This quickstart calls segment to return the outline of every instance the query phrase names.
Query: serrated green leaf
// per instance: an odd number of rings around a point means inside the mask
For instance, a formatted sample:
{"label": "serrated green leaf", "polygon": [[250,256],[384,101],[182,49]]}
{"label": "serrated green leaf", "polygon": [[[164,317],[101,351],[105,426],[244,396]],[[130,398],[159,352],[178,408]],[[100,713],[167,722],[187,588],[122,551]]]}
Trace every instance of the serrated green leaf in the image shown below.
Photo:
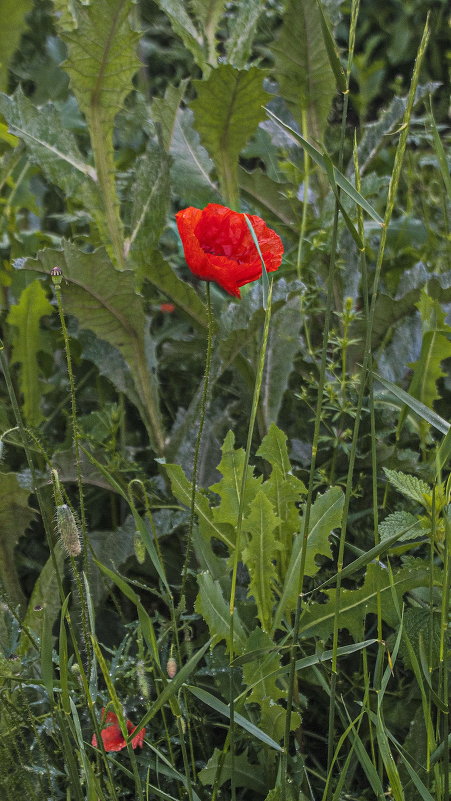
{"label": "serrated green leaf", "polygon": [[275,673],[281,666],[281,657],[279,652],[275,649],[273,640],[258,627],[249,636],[244,653],[266,649],[267,653],[243,665],[243,680],[245,685],[252,686],[252,692],[246,696],[246,703],[256,703],[261,705],[264,700],[271,700],[275,702],[286,697],[286,691],[277,685]]}
{"label": "serrated green leaf", "polygon": [[13,606],[24,602],[24,597],[16,571],[14,557],[14,548],[19,540],[36,516],[36,512],[28,505],[29,491],[21,487],[15,473],[1,473],[0,478],[0,582]]}
{"label": "serrated green leaf", "polygon": [[[234,547],[234,531],[232,527],[228,527],[217,523],[214,519],[207,498],[197,490],[195,498],[195,513],[198,519],[200,532],[208,541],[212,536],[217,538],[228,546],[231,551]],[[169,477],[173,494],[179,501],[189,508],[191,504],[191,483],[186,477],[180,465],[162,463],[162,465]]]}
{"label": "serrated green leaf", "polygon": [[399,541],[411,540],[416,538],[425,534],[425,530],[421,526],[417,518],[407,511],[397,511],[390,514],[380,523],[378,528],[380,539],[384,540],[401,530],[416,524],[411,530],[400,537]]}
{"label": "serrated green leaf", "polygon": [[23,411],[25,419],[30,426],[35,427],[42,421],[43,415],[40,406],[41,398],[46,388],[39,376],[38,353],[46,349],[46,343],[40,327],[40,321],[43,316],[53,314],[53,307],[47,299],[41,280],[36,279],[22,291],[18,304],[12,306],[7,318],[8,323],[18,329],[13,336],[11,362],[19,364],[19,385],[23,398]]}
{"label": "serrated green leaf", "polygon": [[78,319],[80,328],[90,330],[119,350],[128,365],[145,414],[144,420],[154,449],[160,454],[164,449],[164,437],[158,401],[157,376],[149,368],[146,351],[146,324],[142,299],[136,291],[133,271],[116,271],[103,250],[87,253],[78,250],[73,244],[66,242],[63,250],[58,251],[47,249],[40,252],[36,260],[27,259],[21,268],[39,271],[48,274],[55,265],[59,265],[63,271],[62,292],[64,310]]}
{"label": "serrated green leaf", "polygon": [[[228,431],[222,446],[222,457],[217,470],[224,476],[220,481],[211,486],[210,490],[219,495],[221,499],[220,503],[212,510],[214,521],[221,523],[228,523],[235,528],[237,522],[240,503],[240,494],[245,457],[245,453],[242,448],[234,449],[235,437],[233,431]],[[246,516],[250,504],[261,486],[262,478],[254,476],[254,468],[248,464],[246,475],[246,481],[244,490],[245,496],[243,509]]]}
{"label": "serrated green leaf", "polygon": [[259,18],[265,7],[265,0],[246,0],[246,2],[238,3],[235,14],[229,21],[229,34],[225,42],[226,53],[228,62],[238,68],[243,68],[248,63],[252,50],[253,41],[257,28]]}
{"label": "serrated green leaf", "polygon": [[221,769],[219,787],[231,779],[233,769],[234,780],[237,787],[245,787],[261,794],[265,792],[266,788],[266,784],[260,776],[259,765],[249,763],[247,754],[247,750],[240,754],[234,755],[232,765],[232,756],[229,750],[225,755],[219,749],[215,748],[213,754],[208,761],[205,767],[197,774],[202,785],[213,785],[220,765]]}
{"label": "serrated green leaf", "polygon": [[431,497],[432,491],[428,484],[414,476],[402,472],[389,469],[384,467],[384,471],[390,483],[394,487],[405,496],[419,503],[424,507],[428,508],[427,498]]}
{"label": "serrated green leaf", "polygon": [[[285,707],[270,700],[271,699],[267,699],[261,703],[261,714],[259,724],[261,729],[267,733],[273,739],[278,742],[282,740],[284,736],[287,711]],[[301,722],[301,718],[296,711],[292,711],[290,718],[290,731],[298,728]]]}
{"label": "serrated green leaf", "polygon": [[[148,257],[149,252],[156,248],[166,222],[166,216],[169,204],[169,159],[163,148],[157,143],[149,141],[146,151],[137,161],[134,179],[131,189],[133,199],[131,211],[130,232],[125,243],[124,250],[126,259],[129,255],[140,264]],[[140,269],[138,275],[143,273]]]}
{"label": "serrated green leaf", "polygon": [[2,24],[0,27],[0,51],[1,55],[0,68],[0,90],[6,90],[8,81],[8,65],[15,51],[19,45],[20,39],[22,34],[26,28],[26,16],[32,8],[33,4],[32,0],[2,0],[2,6],[1,10],[2,18]]}
{"label": "serrated green leaf", "polygon": [[[362,638],[365,615],[377,612],[377,599],[379,594],[383,619],[394,628],[399,620],[398,610],[404,593],[419,587],[428,586],[430,573],[429,566],[421,560],[413,560],[409,565],[394,573],[392,587],[388,569],[380,563],[373,562],[368,565],[362,586],[354,590],[341,589],[339,625],[349,631],[356,642]],[[301,633],[314,633],[327,640],[333,630],[337,589],[325,590],[329,598],[324,604],[312,603],[305,610],[301,617]],[[394,589],[398,605],[394,604],[392,593]]]}
{"label": "serrated green leaf", "polygon": [[198,97],[190,104],[195,116],[196,128],[200,135],[203,143],[214,161],[217,169],[223,195],[231,206],[236,206],[238,194],[237,177],[238,158],[241,150],[265,115],[262,107],[268,99],[268,93],[261,87],[265,72],[255,67],[245,70],[238,70],[229,65],[222,65],[212,71],[207,81],[194,81]]}
{"label": "serrated green leaf", "polygon": [[186,48],[190,51],[198,65],[204,69],[207,65],[204,51],[202,45],[202,36],[200,35],[186,9],[186,4],[181,0],[156,0],[157,4],[168,17],[174,31],[181,39]]}
{"label": "serrated green leaf", "polygon": [[287,103],[296,121],[302,126],[303,115],[306,115],[306,128],[302,133],[318,141],[322,141],[327,120],[335,90],[335,82],[323,36],[320,14],[316,5],[308,0],[289,0],[285,10],[282,27],[276,41],[271,47],[275,60],[273,72],[280,88],[280,93]]}
{"label": "serrated green leaf", "polygon": [[[203,617],[208,626],[211,638],[215,644],[221,640],[225,640],[228,652],[231,650],[230,631],[230,617],[229,606],[223,595],[219,581],[213,579],[209,573],[203,572],[198,574],[197,579],[199,587],[199,592],[195,604],[195,611]],[[246,635],[236,608],[234,612],[233,635],[233,652],[242,653],[246,643]]]}
{"label": "serrated green leaf", "polygon": [[[312,576],[316,574],[319,568],[316,562],[316,555],[331,557],[331,550],[329,540],[329,536],[332,530],[340,526],[344,502],[344,496],[340,487],[332,487],[322,495],[318,496],[311,508],[305,565],[305,575]],[[293,544],[292,551],[284,582],[283,588],[274,623],[274,628],[278,627],[284,614],[292,612],[296,608],[303,540],[303,523],[301,523],[301,529]]]}
{"label": "serrated green leaf", "polygon": [[201,145],[199,135],[193,126],[194,115],[191,109],[179,109],[176,115],[170,150],[170,154],[172,158],[171,177],[174,192],[187,204],[203,207],[210,202],[220,202],[221,198],[217,186],[210,176],[214,166],[213,162],[210,158],[206,149]]}
{"label": "serrated green leaf", "polygon": [[17,136],[24,141],[31,160],[40,166],[48,180],[61,187],[68,196],[73,197],[84,187],[87,191],[95,191],[94,182],[90,190],[86,177],[96,180],[96,173],[93,167],[85,163],[74,136],[63,125],[60,116],[51,102],[38,110],[25,95],[19,86],[12,98],[0,92],[0,112],[7,121],[10,130]]}
{"label": "serrated green leaf", "polygon": [[273,506],[261,489],[259,490],[250,504],[249,511],[243,519],[242,530],[250,535],[247,545],[243,551],[242,559],[248,570],[250,577],[248,593],[248,597],[253,597],[257,606],[257,612],[263,631],[268,632],[271,628],[274,597],[273,586],[277,575],[274,560],[280,544],[276,540],[275,531],[280,524],[280,520],[273,511]]}
{"label": "serrated green leaf", "polygon": [[128,19],[133,5],[131,0],[98,0],[87,5],[77,0],[74,4],[76,27],[72,30],[63,27],[60,34],[68,47],[68,58],[64,65],[80,107],[87,119],[109,237],[112,255],[118,267],[123,267],[123,234],[115,183],[115,171],[113,141],[113,128],[116,115],[122,108],[125,98],[133,88],[132,79],[140,65],[136,55],[137,33],[131,30]]}

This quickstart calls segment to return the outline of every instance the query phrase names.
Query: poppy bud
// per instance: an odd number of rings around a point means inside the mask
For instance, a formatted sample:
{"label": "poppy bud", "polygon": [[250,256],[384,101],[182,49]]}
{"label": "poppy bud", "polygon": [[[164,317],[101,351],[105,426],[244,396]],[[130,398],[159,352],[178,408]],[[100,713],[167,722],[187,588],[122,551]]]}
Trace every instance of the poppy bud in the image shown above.
{"label": "poppy bud", "polygon": [[56,266],[51,269],[50,274],[52,278],[53,283],[55,287],[59,287],[61,283],[62,279],[62,271],[60,267]]}
{"label": "poppy bud", "polygon": [[63,504],[56,507],[56,522],[57,530],[66,551],[69,556],[76,557],[81,553],[81,544],[79,532],[75,518],[70,508],[67,504]]}

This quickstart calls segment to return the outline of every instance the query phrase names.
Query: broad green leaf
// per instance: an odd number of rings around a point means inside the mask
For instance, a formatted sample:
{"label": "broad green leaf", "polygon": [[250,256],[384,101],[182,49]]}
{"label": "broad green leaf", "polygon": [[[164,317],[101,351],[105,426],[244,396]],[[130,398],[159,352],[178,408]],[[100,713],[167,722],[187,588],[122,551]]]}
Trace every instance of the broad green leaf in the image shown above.
{"label": "broad green leaf", "polygon": [[[335,167],[333,167],[333,174],[335,182],[355,203],[365,210],[370,217],[382,227],[384,223],[382,219],[367,200],[358,192],[350,181]],[[316,164],[327,173],[326,161],[322,153],[315,147],[308,142],[306,138],[292,128],[277,117],[271,110],[267,108],[266,112],[275,123],[286,132],[291,139],[304,148]]]}
{"label": "broad green leaf", "polygon": [[187,12],[185,3],[181,0],[156,0],[157,4],[168,17],[174,31],[181,39],[186,48],[191,52],[196,62],[203,70],[207,67],[206,58],[202,44],[202,37],[195,26],[193,21]]}
{"label": "broad green leaf", "polygon": [[24,598],[15,567],[14,550],[17,543],[36,516],[36,512],[28,505],[29,491],[21,487],[15,473],[0,473],[0,582],[8,598],[13,605],[23,604]]}
{"label": "broad green leaf", "polygon": [[424,507],[428,508],[428,501],[431,497],[432,491],[428,484],[415,476],[410,475],[383,467],[384,471],[391,485],[405,496],[415,501]]}
{"label": "broad green leaf", "polygon": [[[195,604],[195,611],[202,616],[207,623],[212,640],[214,644],[222,640],[226,642],[228,651],[231,652],[230,629],[230,619],[229,606],[223,595],[219,581],[214,581],[209,573],[203,572],[197,576],[199,591]],[[246,635],[236,609],[234,613],[233,640],[233,650],[237,653],[242,653],[245,647]]]}
{"label": "broad green leaf", "polygon": [[6,90],[8,82],[8,65],[16,49],[18,48],[22,34],[26,28],[26,16],[32,8],[33,4],[32,0],[2,0],[1,15],[2,13],[2,24],[0,27],[0,51],[1,55],[0,66],[0,90]]}
{"label": "broad green leaf", "polygon": [[280,545],[276,540],[275,531],[280,524],[280,520],[273,511],[273,506],[261,489],[259,490],[250,504],[249,511],[244,518],[242,524],[242,530],[250,535],[242,556],[242,560],[248,569],[250,577],[248,593],[248,597],[254,597],[257,607],[257,613],[264,632],[271,631],[272,613],[274,598],[273,586],[277,575],[274,560]]}
{"label": "broad green leaf", "polygon": [[299,331],[301,323],[299,312],[299,298],[294,298],[288,301],[282,313],[275,316],[271,323],[268,339],[262,383],[260,406],[266,425],[277,422],[283,399],[293,367],[294,359],[301,346]]}
{"label": "broad green leaf", "polygon": [[[451,327],[445,324],[445,315],[439,302],[429,297],[426,291],[422,290],[419,301],[416,305],[420,312],[423,326],[423,336],[420,354],[417,361],[409,365],[413,372],[412,379],[408,389],[408,393],[429,408],[433,408],[433,403],[441,397],[436,384],[445,374],[441,366],[443,360],[451,356],[451,342],[449,338]],[[428,425],[423,419],[420,423],[423,440],[427,433]],[[401,417],[400,424],[401,426],[403,417]]]}
{"label": "broad green leaf", "polygon": [[224,197],[232,207],[237,205],[238,196],[237,175],[239,153],[265,115],[262,107],[268,99],[268,94],[262,87],[264,72],[256,67],[252,67],[248,70],[238,70],[229,65],[222,65],[212,71],[207,81],[194,81],[197,97],[191,104],[195,116],[196,128],[204,144],[215,163]]}
{"label": "broad green leaf", "polygon": [[246,0],[246,2],[238,3],[234,15],[230,16],[228,28],[229,34],[225,42],[227,61],[235,67],[240,68],[245,67],[249,60],[252,50],[253,41],[256,31],[259,18],[265,8],[265,4],[264,0]]}
{"label": "broad green leaf", "polygon": [[[422,560],[412,559],[407,566],[394,573],[392,588],[388,569],[380,563],[372,562],[368,565],[362,586],[354,590],[341,589],[339,622],[340,628],[346,628],[355,640],[360,640],[363,632],[365,615],[377,612],[377,598],[379,593],[383,620],[395,628],[399,621],[398,608],[404,594],[418,587],[428,587],[430,571],[428,566]],[[329,599],[323,604],[313,603],[306,608],[301,617],[301,630],[303,634],[313,633],[326,640],[333,631],[337,589],[323,590]],[[392,593],[394,588],[397,605],[395,606]]]}
{"label": "broad green leaf", "polygon": [[[213,517],[207,498],[198,491],[196,491],[195,502],[195,512],[198,519],[200,532],[208,541],[212,536],[217,538],[228,546],[233,551],[235,534],[232,526],[225,526],[217,523]],[[186,477],[180,465],[161,463],[169,477],[173,494],[179,501],[189,508],[191,505],[191,483]]]}
{"label": "broad green leaf", "polygon": [[[284,736],[287,712],[286,707],[276,703],[271,702],[269,698],[261,703],[261,712],[259,724],[261,729],[264,731],[276,741],[280,742]],[[290,718],[290,731],[298,728],[301,722],[301,718],[296,711],[292,711]]]}
{"label": "broad green leaf", "polygon": [[[308,0],[288,0],[283,19],[283,25],[275,42],[271,47],[275,60],[273,73],[280,87],[280,93],[287,103],[296,121],[300,124],[304,134],[318,141],[322,141],[327,120],[335,90],[335,82],[323,36],[320,13],[316,4]],[[302,125],[305,114],[306,126]]]}
{"label": "broad green leaf", "polygon": [[[312,576],[316,574],[319,568],[316,562],[316,555],[331,557],[331,550],[329,540],[329,536],[332,530],[340,526],[344,502],[344,496],[340,487],[333,487],[317,497],[311,508],[304,575]],[[302,522],[300,532],[294,542],[290,560],[286,574],[284,584],[274,623],[275,629],[279,626],[283,615],[292,612],[296,608],[299,583],[299,572],[301,564],[304,531]]]}
{"label": "broad green leaf", "polygon": [[250,172],[239,166],[238,171],[238,180],[240,189],[251,205],[256,207],[269,225],[271,216],[275,221],[281,222],[288,227],[296,224],[300,215],[295,212],[299,207],[298,201],[292,199],[288,194],[293,191],[291,184],[274,181],[262,170],[258,168]]}
{"label": "broad green leaf", "polygon": [[[234,719],[235,723],[241,727],[260,741],[279,752],[283,750],[275,741],[241,714],[235,712]],[[187,688],[194,696],[209,706],[214,710],[228,719],[230,719],[230,708],[210,693],[201,688],[188,685]]]}
{"label": "broad green leaf", "polygon": [[[217,468],[223,477],[220,481],[210,487],[210,490],[219,495],[221,499],[219,504],[213,508],[213,518],[216,522],[227,523],[234,527],[237,522],[240,503],[240,495],[245,456],[243,448],[234,449],[235,437],[233,431],[228,431],[222,446],[222,458]],[[246,479],[244,491],[245,497],[243,509],[245,516],[249,507],[262,483],[262,477],[254,477],[254,468],[248,464],[246,474]]]}
{"label": "broad green leaf", "polygon": [[220,202],[221,198],[217,186],[210,176],[214,165],[206,149],[201,145],[199,135],[193,126],[193,112],[189,109],[179,109],[176,115],[170,150],[172,160],[171,171],[171,178],[173,190],[186,204],[202,207],[211,202]]}
{"label": "broad green leaf", "polygon": [[19,87],[11,98],[0,92],[0,112],[8,122],[9,130],[24,141],[31,160],[40,166],[46,178],[51,182],[62,188],[69,197],[73,197],[82,191],[95,193],[95,185],[88,182],[86,177],[96,180],[96,173],[93,167],[85,163],[73,134],[65,128],[54,106],[50,102],[40,109],[36,108]]}
{"label": "broad green leaf", "polygon": [[115,183],[115,171],[113,141],[113,128],[116,115],[122,108],[125,98],[133,89],[132,79],[139,66],[136,51],[138,35],[130,28],[129,17],[132,7],[132,0],[97,0],[87,5],[78,0],[74,0],[76,26],[73,30],[61,29],[61,36],[68,48],[68,57],[64,66],[70,77],[72,89],[87,120],[108,231],[112,255],[118,267],[123,267],[123,234]]}
{"label": "broad green leaf", "polygon": [[232,756],[229,750],[224,757],[223,752],[216,747],[205,767],[200,770],[198,774],[199,779],[202,785],[213,785],[220,765],[221,767],[220,780],[219,785],[221,786],[226,782],[231,780],[232,768],[236,787],[245,787],[262,795],[266,789],[266,784],[261,777],[261,773],[259,765],[249,763],[247,754],[247,750],[240,754],[234,755],[232,766]]}
{"label": "broad green leaf", "polygon": [[410,528],[408,532],[399,537],[399,541],[411,540],[422,536],[426,533],[424,528],[420,524],[417,518],[409,512],[399,510],[390,514],[380,523],[378,528],[380,539],[383,540],[393,535],[397,532],[403,529]]}
{"label": "broad green leaf", "polygon": [[41,280],[36,279],[23,290],[17,305],[12,306],[7,318],[8,323],[18,329],[14,334],[12,341],[12,346],[11,362],[19,364],[19,387],[23,397],[23,411],[26,422],[33,427],[37,426],[42,421],[43,416],[40,406],[41,398],[47,388],[39,377],[38,353],[47,349],[46,342],[40,327],[40,320],[44,315],[53,315],[53,307],[47,299]]}
{"label": "broad green leaf", "polygon": [[142,299],[134,288],[134,274],[130,271],[116,271],[103,250],[90,253],[80,251],[73,244],[66,242],[63,250],[56,251],[47,249],[40,252],[36,260],[27,259],[21,266],[25,269],[34,270],[48,274],[54,265],[59,265],[63,271],[62,293],[64,310],[78,319],[80,328],[90,330],[119,350],[128,365],[145,414],[145,422],[153,448],[160,453],[164,450],[164,437],[158,402],[157,378],[148,365],[146,350],[146,324]]}
{"label": "broad green leaf", "polygon": [[[130,233],[125,243],[125,257],[129,255],[140,263],[147,259],[150,252],[156,248],[166,222],[166,218],[169,202],[169,159],[165,151],[158,143],[149,141],[146,151],[137,161],[134,179],[131,190],[133,200],[131,211]],[[141,269],[137,274],[143,274]]]}
{"label": "broad green leaf", "polygon": [[283,477],[285,478],[287,474],[291,472],[291,466],[288,454],[287,445],[287,435],[273,422],[271,422],[267,434],[264,436],[256,454],[270,463],[273,468],[277,466],[280,470]]}
{"label": "broad green leaf", "polygon": [[[43,623],[43,617],[42,613],[44,606],[51,627],[56,620],[61,608],[61,599],[53,560],[51,555],[44,565],[34,585],[23,622],[23,627],[20,638],[18,653],[23,655],[30,651],[32,645],[25,630],[30,631],[35,637],[38,642],[41,638]],[[64,570],[65,554],[61,542],[57,541],[54,551],[57,568],[62,576]]]}
{"label": "broad green leaf", "polygon": [[[245,685],[253,687],[251,693],[246,695],[246,703],[257,703],[261,705],[262,701],[270,699],[274,702],[286,697],[286,690],[276,684],[276,674],[281,665],[281,654],[274,646],[274,641],[258,627],[249,636],[246,646],[245,655],[255,650],[259,653],[254,660],[247,662],[243,665],[243,680]],[[262,648],[266,652],[261,655]]]}
{"label": "broad green leaf", "polygon": [[140,268],[144,277],[156,288],[173,301],[176,306],[189,316],[193,324],[198,328],[207,328],[207,318],[205,306],[197,293],[191,286],[181,279],[164,259],[159,251],[148,252],[144,263],[141,262]]}

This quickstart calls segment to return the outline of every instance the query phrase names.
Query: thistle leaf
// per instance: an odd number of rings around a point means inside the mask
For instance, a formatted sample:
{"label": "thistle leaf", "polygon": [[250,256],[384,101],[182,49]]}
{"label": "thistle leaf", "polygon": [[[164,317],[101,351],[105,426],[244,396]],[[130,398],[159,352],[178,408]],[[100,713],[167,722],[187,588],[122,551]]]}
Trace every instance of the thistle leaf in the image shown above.
{"label": "thistle leaf", "polygon": [[[230,636],[230,618],[229,607],[223,595],[219,581],[214,581],[208,573],[204,572],[198,575],[197,579],[199,587],[199,592],[195,604],[195,611],[203,617],[209,628],[210,635],[215,643],[225,639],[229,652],[231,647]],[[245,647],[246,637],[241,621],[235,608],[233,629],[234,633],[234,650],[238,653],[242,653]]]}
{"label": "thistle leaf", "polygon": [[275,58],[274,75],[279,85],[281,94],[286,101],[294,117],[302,128],[303,115],[306,115],[306,129],[304,134],[318,141],[322,141],[327,120],[335,90],[335,81],[324,40],[320,14],[317,6],[309,0],[289,0],[285,11],[283,25],[279,35],[271,48]]}
{"label": "thistle leaf", "polygon": [[[223,477],[220,481],[210,487],[210,490],[218,494],[221,499],[219,505],[213,508],[213,517],[216,522],[227,523],[234,527],[236,526],[239,511],[241,486],[244,466],[245,454],[242,448],[234,449],[235,438],[233,432],[229,430],[222,445],[222,458],[218,466],[219,471]],[[256,478],[253,474],[253,467],[248,465],[246,473],[244,511],[245,516],[262,482],[262,477]]]}
{"label": "thistle leaf", "polygon": [[23,397],[23,413],[28,424],[33,427],[39,425],[43,418],[40,403],[42,396],[47,388],[39,377],[38,352],[47,350],[47,344],[40,327],[40,320],[43,316],[53,314],[53,307],[47,299],[41,280],[36,279],[23,290],[17,305],[12,306],[7,318],[8,323],[18,329],[13,336],[11,362],[19,364],[19,387]]}
{"label": "thistle leaf", "polygon": [[196,128],[204,144],[215,163],[223,193],[233,207],[236,203],[238,190],[237,181],[238,158],[241,150],[255,130],[259,122],[265,118],[265,113],[262,107],[268,100],[268,94],[262,87],[262,81],[265,73],[254,66],[248,70],[239,70],[229,65],[222,65],[212,71],[207,80],[194,82],[198,97],[190,104],[195,116]]}
{"label": "thistle leaf", "polygon": [[242,559],[250,574],[248,597],[254,597],[257,607],[257,612],[263,631],[267,632],[271,630],[274,595],[273,586],[277,575],[274,560],[279,546],[274,533],[281,521],[275,514],[271,503],[260,489],[250,504],[249,512],[243,520],[242,530],[250,535],[247,545],[242,554]]}
{"label": "thistle leaf", "polygon": [[166,87],[165,93],[163,98],[155,98],[152,103],[151,110],[151,114],[153,121],[161,126],[161,130],[162,142],[166,152],[169,152],[173,138],[177,115],[182,100],[183,100],[188,83],[188,79],[183,79],[177,87],[170,84]]}
{"label": "thistle leaf", "polygon": [[118,349],[128,365],[145,414],[145,422],[153,448],[159,453],[163,452],[165,440],[159,408],[157,377],[149,366],[147,357],[146,324],[142,300],[134,287],[134,274],[130,271],[121,272],[114,269],[104,250],[88,253],[78,250],[73,244],[66,242],[63,250],[56,251],[47,249],[40,252],[36,260],[28,259],[22,264],[22,268],[48,273],[55,265],[59,265],[63,273],[62,291],[64,310],[77,318],[81,329],[91,330],[99,337]]}

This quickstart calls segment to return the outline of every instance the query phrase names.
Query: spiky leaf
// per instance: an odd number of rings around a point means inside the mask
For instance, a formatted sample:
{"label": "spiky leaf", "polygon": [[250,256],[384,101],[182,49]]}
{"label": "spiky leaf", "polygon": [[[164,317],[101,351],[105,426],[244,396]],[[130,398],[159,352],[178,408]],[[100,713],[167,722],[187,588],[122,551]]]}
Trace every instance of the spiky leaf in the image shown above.
{"label": "spiky leaf", "polygon": [[276,569],[274,560],[280,545],[276,540],[275,531],[281,521],[275,514],[271,503],[260,489],[250,504],[249,512],[243,520],[242,529],[250,535],[247,545],[242,554],[242,559],[248,570],[250,577],[248,597],[253,597],[256,603],[258,617],[265,632],[271,630],[273,604],[274,600],[273,584],[276,578]]}
{"label": "spiky leaf", "polygon": [[286,697],[286,690],[278,686],[274,677],[270,675],[281,667],[281,657],[279,652],[275,649],[273,640],[259,628],[256,628],[249,637],[246,647],[246,653],[261,649],[267,649],[267,654],[251,662],[246,663],[243,667],[243,679],[247,687],[252,687],[251,691],[246,697],[247,703],[257,703],[261,705],[264,700],[270,700],[274,702]]}
{"label": "spiky leaf", "polygon": [[0,27],[0,51],[1,55],[0,68],[0,89],[3,90],[7,89],[8,77],[8,65],[15,51],[19,45],[21,36],[26,27],[26,16],[33,6],[32,0],[3,0],[1,10],[3,23]]}
{"label": "spiky leaf", "polygon": [[23,398],[23,412],[27,423],[31,426],[36,426],[44,419],[40,406],[41,397],[47,389],[39,376],[38,353],[47,349],[45,340],[40,327],[40,321],[42,317],[53,313],[53,307],[47,299],[41,280],[36,279],[22,291],[18,304],[12,306],[7,318],[8,323],[17,329],[13,337],[13,344],[11,362],[19,364],[19,385]]}
{"label": "spiky leaf", "polygon": [[197,64],[202,68],[206,67],[206,61],[204,51],[202,45],[202,39],[186,9],[186,4],[181,0],[156,0],[157,4],[168,17],[174,31],[181,39],[186,48],[191,52]]}
{"label": "spiky leaf", "polygon": [[233,767],[233,772],[235,783],[237,787],[245,787],[262,795],[266,789],[266,784],[261,777],[259,767],[254,764],[250,764],[248,760],[247,751],[233,757],[233,766],[232,765],[232,756],[229,750],[226,754],[216,748],[205,766],[198,775],[202,785],[213,785],[215,781],[220,765],[220,786],[231,779]]}
{"label": "spiky leaf", "polygon": [[[198,575],[197,579],[199,587],[199,592],[195,604],[195,611],[203,617],[207,624],[212,638],[217,642],[225,639],[229,652],[231,647],[230,634],[230,618],[229,607],[223,595],[219,581],[214,581],[208,573],[204,572]],[[245,648],[246,636],[241,621],[235,609],[233,630],[234,638],[234,651],[241,654]]]}
{"label": "spiky leaf", "polygon": [[[331,557],[329,537],[332,530],[340,526],[344,502],[344,496],[340,487],[332,487],[322,495],[318,496],[311,508],[305,565],[305,575],[312,576],[316,574],[319,568],[316,562],[316,556],[321,555]],[[299,588],[299,574],[302,556],[304,526],[302,521],[300,534],[295,539],[285,578],[282,594],[278,607],[274,625],[278,626],[284,614],[294,611],[296,606]]]}
{"label": "spiky leaf", "polygon": [[[222,446],[222,458],[217,468],[224,478],[209,488],[221,497],[220,503],[213,510],[213,516],[215,521],[235,526],[238,518],[241,487],[244,466],[245,454],[242,448],[234,449],[235,438],[233,431],[228,431]],[[244,511],[246,515],[250,504],[254,498],[262,482],[261,477],[256,478],[253,474],[253,467],[248,465],[246,473]]]}
{"label": "spiky leaf", "polygon": [[21,267],[47,273],[57,264],[63,271],[62,291],[64,310],[78,318],[80,328],[91,330],[99,337],[118,349],[128,365],[145,414],[145,421],[154,449],[162,453],[164,446],[164,438],[158,403],[157,378],[148,365],[145,320],[142,298],[134,289],[134,274],[130,271],[118,272],[113,266],[103,249],[89,254],[78,250],[73,244],[66,242],[63,250],[57,251],[48,249],[40,252],[36,260],[28,259]]}
{"label": "spiky leaf", "polygon": [[324,131],[335,90],[335,81],[324,41],[320,16],[317,6],[309,0],[289,0],[285,11],[283,25],[279,35],[271,48],[275,58],[274,75],[279,84],[281,94],[288,104],[293,116],[302,127],[303,115],[306,114],[306,129],[303,133],[319,141],[323,139]]}
{"label": "spiky leaf", "polygon": [[21,536],[23,536],[30,523],[35,519],[36,513],[28,504],[29,490],[21,488],[15,473],[1,473],[0,478],[0,582],[7,596],[13,605],[23,603],[24,597],[15,568],[14,549]]}
{"label": "spiky leaf", "polygon": [[262,107],[268,100],[268,94],[262,87],[263,71],[255,67],[248,70],[238,70],[229,65],[222,65],[213,70],[207,81],[194,81],[198,97],[191,104],[195,116],[196,128],[200,135],[203,143],[214,160],[218,173],[223,193],[232,206],[237,202],[237,170],[239,154],[260,121],[264,119],[265,113]]}
{"label": "spiky leaf", "polygon": [[259,18],[265,6],[264,0],[248,0],[237,5],[236,12],[229,23],[229,35],[226,40],[225,44],[228,62],[238,68],[244,67],[248,62],[251,54],[254,36],[256,31]]}

